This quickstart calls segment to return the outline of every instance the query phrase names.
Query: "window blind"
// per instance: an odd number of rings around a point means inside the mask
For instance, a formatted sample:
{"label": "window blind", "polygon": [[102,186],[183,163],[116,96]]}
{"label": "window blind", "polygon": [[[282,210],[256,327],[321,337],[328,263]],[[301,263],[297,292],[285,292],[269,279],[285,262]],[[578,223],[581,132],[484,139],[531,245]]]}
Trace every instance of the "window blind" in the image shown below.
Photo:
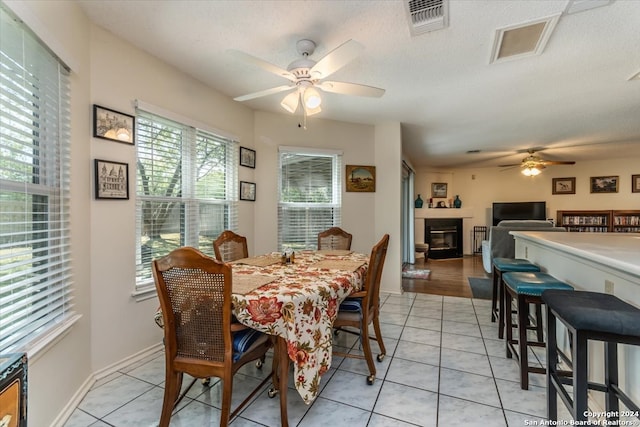
{"label": "window blind", "polygon": [[57,59],[23,24],[0,6],[0,275],[0,353],[26,350],[30,344],[72,316],[70,249],[69,191],[70,141],[69,105],[70,99],[68,70]]}
{"label": "window blind", "polygon": [[183,246],[193,246],[214,257],[212,242],[224,229],[237,229],[238,192],[237,187],[238,143],[227,138],[205,131],[138,109],[137,114],[137,216],[136,224],[137,236],[137,275],[136,286],[138,290],[152,285],[151,261],[167,254],[173,249]]}
{"label": "window blind", "polygon": [[301,149],[293,150],[280,150],[279,157],[279,193],[278,216],[278,249],[281,251],[287,248],[297,250],[317,248],[317,233],[333,226],[341,226],[342,156],[337,152],[325,152]]}

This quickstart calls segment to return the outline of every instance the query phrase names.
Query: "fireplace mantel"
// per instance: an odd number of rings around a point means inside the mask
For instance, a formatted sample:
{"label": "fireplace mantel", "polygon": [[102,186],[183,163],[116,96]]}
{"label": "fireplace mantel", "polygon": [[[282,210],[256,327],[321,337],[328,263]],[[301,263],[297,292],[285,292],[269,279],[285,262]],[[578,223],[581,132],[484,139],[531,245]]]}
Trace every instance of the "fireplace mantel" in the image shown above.
{"label": "fireplace mantel", "polygon": [[473,218],[473,208],[458,208],[460,209],[452,208],[415,208],[415,219],[424,218]]}

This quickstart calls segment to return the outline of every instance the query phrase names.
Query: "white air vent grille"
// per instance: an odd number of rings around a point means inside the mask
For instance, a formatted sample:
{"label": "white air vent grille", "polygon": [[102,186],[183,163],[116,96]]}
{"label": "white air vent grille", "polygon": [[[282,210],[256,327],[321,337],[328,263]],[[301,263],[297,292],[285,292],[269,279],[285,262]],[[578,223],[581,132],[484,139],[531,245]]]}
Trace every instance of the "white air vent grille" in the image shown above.
{"label": "white air vent grille", "polygon": [[448,0],[407,0],[405,4],[411,28],[411,33],[415,35],[444,28],[448,25]]}

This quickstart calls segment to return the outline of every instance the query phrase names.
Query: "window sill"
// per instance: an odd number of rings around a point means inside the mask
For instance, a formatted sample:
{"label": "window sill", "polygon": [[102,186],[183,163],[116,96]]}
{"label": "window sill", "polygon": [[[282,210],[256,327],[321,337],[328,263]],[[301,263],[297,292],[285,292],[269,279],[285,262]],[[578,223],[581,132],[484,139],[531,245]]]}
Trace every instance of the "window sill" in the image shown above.
{"label": "window sill", "polygon": [[82,316],[82,315],[75,313],[71,313],[68,319],[67,319],[47,333],[41,338],[28,345],[28,346],[22,350],[26,353],[31,364],[44,355],[54,345],[62,340],[63,337],[70,331],[73,326]]}
{"label": "window sill", "polygon": [[141,302],[153,298],[157,298],[157,293],[155,287],[152,283],[151,285],[143,286],[139,288],[134,290],[131,295],[135,300],[137,302]]}

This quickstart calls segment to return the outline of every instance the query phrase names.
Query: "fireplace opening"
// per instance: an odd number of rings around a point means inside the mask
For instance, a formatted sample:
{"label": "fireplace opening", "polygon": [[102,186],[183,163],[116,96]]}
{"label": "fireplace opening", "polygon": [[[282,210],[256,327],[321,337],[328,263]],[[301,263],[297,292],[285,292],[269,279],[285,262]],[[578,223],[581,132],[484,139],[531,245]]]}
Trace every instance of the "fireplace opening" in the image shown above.
{"label": "fireplace opening", "polygon": [[425,219],[425,242],[429,244],[429,257],[433,259],[437,259],[458,258],[463,256],[462,243],[462,218],[432,219]]}

